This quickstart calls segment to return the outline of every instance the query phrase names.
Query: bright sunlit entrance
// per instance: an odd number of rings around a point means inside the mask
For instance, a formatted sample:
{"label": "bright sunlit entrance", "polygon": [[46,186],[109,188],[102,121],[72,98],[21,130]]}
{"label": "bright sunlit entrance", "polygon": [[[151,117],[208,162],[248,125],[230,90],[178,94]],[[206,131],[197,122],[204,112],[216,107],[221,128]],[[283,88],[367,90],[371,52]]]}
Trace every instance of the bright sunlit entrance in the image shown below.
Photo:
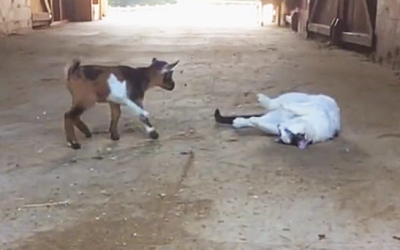
{"label": "bright sunlit entrance", "polygon": [[[263,7],[264,15],[263,13],[264,20],[260,20],[260,1],[254,0],[185,0],[167,1],[172,3],[148,5],[140,4],[133,4],[138,0],[131,0],[131,4],[129,4],[130,0],[118,1],[111,0],[109,10],[108,20],[115,22],[134,24],[148,26],[189,26],[212,27],[228,27],[259,26],[261,21],[265,24],[271,23],[274,12],[272,4]],[[158,2],[156,0],[147,2]],[[141,4],[147,1],[142,0]]]}

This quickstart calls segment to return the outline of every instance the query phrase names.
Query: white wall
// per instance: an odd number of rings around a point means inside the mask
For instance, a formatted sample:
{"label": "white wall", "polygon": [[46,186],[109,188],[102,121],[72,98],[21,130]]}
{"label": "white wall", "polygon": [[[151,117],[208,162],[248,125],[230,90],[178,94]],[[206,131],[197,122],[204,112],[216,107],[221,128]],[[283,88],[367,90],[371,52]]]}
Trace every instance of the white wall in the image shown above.
{"label": "white wall", "polygon": [[30,0],[0,0],[0,34],[9,34],[16,31],[23,29],[31,28],[32,26],[31,15]]}

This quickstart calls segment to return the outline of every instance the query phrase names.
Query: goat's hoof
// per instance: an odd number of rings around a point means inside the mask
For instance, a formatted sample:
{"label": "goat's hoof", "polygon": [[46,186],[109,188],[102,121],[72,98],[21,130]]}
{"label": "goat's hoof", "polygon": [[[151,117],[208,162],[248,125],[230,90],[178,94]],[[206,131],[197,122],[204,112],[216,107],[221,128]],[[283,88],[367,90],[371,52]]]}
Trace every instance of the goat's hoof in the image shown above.
{"label": "goat's hoof", "polygon": [[116,141],[118,141],[120,138],[121,137],[117,134],[111,134],[111,140]]}
{"label": "goat's hoof", "polygon": [[71,143],[71,148],[75,150],[80,149],[81,149],[81,144],[79,143]]}
{"label": "goat's hoof", "polygon": [[89,139],[90,138],[92,138],[92,133],[88,133],[84,135],[86,136],[85,137]]}
{"label": "goat's hoof", "polygon": [[149,135],[151,139],[155,140],[159,138],[159,135],[157,131],[154,130],[150,132]]}

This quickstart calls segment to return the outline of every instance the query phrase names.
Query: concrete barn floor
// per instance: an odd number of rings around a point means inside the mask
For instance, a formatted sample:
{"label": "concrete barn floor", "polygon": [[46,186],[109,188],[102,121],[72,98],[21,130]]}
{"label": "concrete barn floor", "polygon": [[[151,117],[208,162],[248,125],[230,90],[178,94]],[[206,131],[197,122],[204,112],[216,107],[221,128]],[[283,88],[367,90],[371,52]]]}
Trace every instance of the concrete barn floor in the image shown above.
{"label": "concrete barn floor", "polygon": [[[71,24],[0,39],[0,249],[50,250],[85,249],[142,249],[149,250],[192,249],[217,250],[316,249],[400,249],[400,241],[392,237],[400,235],[400,136],[399,131],[400,117],[399,106],[400,84],[390,70],[368,62],[365,57],[352,52],[328,48],[316,42],[303,40],[289,30],[272,27],[210,28],[172,28],[121,25],[105,22]],[[83,63],[147,65],[153,57],[169,60],[181,60],[175,76],[177,87],[171,92],[153,88],[144,102],[160,135],[159,141],[150,141],[144,133],[141,124],[124,112],[120,123],[121,141],[112,143],[108,134],[109,114],[108,105],[96,106],[82,117],[97,134],[90,140],[79,134],[84,149],[75,152],[66,146],[62,124],[63,114],[70,106],[70,97],[64,85],[63,70],[65,63],[77,56],[82,57]],[[272,96],[293,90],[329,94],[336,98],[342,109],[343,131],[337,140],[313,146],[304,151],[273,143],[274,139],[253,130],[235,131],[229,127],[215,125],[213,117],[214,109],[219,107],[224,114],[262,112],[255,95],[261,91]],[[66,201],[65,205],[35,206],[29,205]]]}

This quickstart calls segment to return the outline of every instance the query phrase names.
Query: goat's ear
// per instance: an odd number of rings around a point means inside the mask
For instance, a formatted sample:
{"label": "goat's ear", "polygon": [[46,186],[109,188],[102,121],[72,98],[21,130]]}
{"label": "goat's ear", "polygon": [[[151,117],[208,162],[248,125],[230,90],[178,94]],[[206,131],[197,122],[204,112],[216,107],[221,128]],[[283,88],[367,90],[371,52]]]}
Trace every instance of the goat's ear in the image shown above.
{"label": "goat's ear", "polygon": [[152,64],[156,62],[158,60],[154,57],[152,60]]}
{"label": "goat's ear", "polygon": [[169,64],[166,66],[167,71],[169,71],[173,70],[173,69],[179,62],[179,61],[178,59],[175,63]]}

